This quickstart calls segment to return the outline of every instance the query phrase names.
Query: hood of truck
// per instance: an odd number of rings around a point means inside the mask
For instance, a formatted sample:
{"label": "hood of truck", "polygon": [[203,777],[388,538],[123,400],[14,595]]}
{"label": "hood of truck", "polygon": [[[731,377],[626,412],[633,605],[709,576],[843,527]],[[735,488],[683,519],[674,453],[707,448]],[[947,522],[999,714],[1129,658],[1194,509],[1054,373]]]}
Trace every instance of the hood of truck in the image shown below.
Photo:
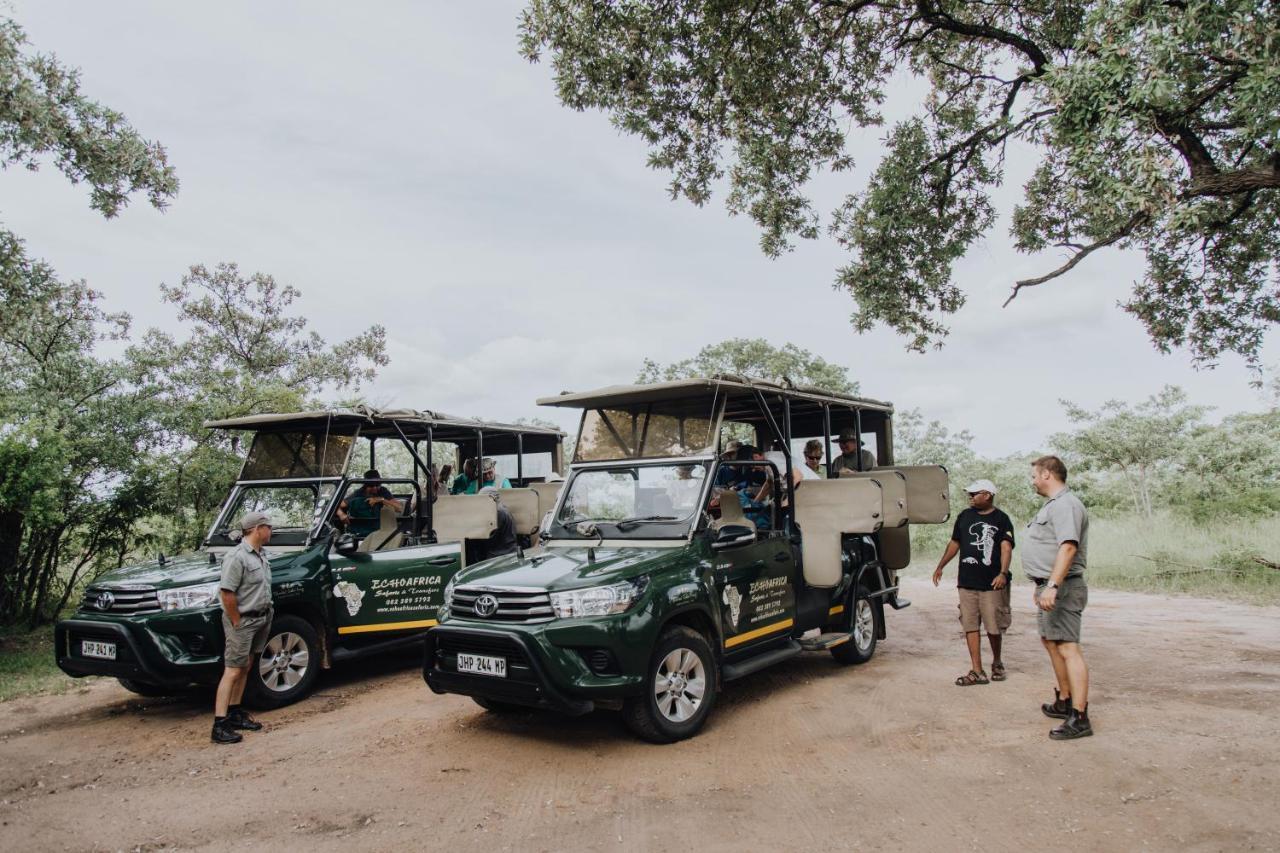
{"label": "hood of truck", "polygon": [[[107,587],[143,586],[163,589],[217,581],[221,576],[221,556],[212,564],[208,552],[198,552],[165,558],[164,563],[154,560],[121,567],[101,575],[92,582],[93,587]],[[270,562],[274,573],[298,558],[299,554],[294,552],[273,555],[268,545],[267,552],[271,557]]]}
{"label": "hood of truck", "polygon": [[596,548],[580,547],[558,547],[527,553],[523,559],[513,554],[480,563],[459,573],[455,580],[458,585],[465,585],[526,587],[556,591],[603,585],[633,578],[697,558],[688,543],[682,543],[677,547],[666,548],[617,546]]}

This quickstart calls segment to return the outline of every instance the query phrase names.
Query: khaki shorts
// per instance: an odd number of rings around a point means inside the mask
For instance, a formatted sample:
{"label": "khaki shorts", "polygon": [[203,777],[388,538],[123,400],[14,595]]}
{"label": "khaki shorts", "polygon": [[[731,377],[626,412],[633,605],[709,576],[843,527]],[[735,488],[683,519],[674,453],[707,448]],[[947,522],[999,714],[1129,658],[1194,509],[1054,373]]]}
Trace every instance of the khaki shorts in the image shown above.
{"label": "khaki shorts", "polygon": [[1037,584],[1034,594],[1037,607],[1039,634],[1042,638],[1049,641],[1079,643],[1081,636],[1082,614],[1087,605],[1088,595],[1087,586],[1082,576],[1067,577],[1058,590],[1053,611],[1046,611],[1038,609],[1038,603],[1045,586]]}
{"label": "khaki shorts", "polygon": [[967,633],[976,632],[985,627],[987,634],[1002,634],[1012,624],[1007,584],[1003,590],[980,590],[958,589],[959,597],[959,617],[963,630]]}
{"label": "khaki shorts", "polygon": [[226,613],[222,613],[222,624],[226,641],[224,659],[224,666],[231,668],[241,668],[249,665],[252,658],[261,655],[266,646],[272,617],[269,610],[266,614],[253,617],[242,617],[239,627],[233,627]]}

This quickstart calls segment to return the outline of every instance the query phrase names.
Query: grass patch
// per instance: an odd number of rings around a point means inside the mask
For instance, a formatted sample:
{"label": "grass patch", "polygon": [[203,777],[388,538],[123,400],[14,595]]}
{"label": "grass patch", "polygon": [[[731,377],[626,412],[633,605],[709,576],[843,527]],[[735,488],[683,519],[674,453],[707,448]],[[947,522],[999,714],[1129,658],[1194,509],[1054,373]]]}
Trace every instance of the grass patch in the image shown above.
{"label": "grass patch", "polygon": [[0,702],[23,696],[41,693],[62,693],[74,687],[80,680],[71,679],[56,666],[54,651],[54,630],[51,624],[28,631],[10,629],[0,634]]}
{"label": "grass patch", "polygon": [[[1215,597],[1257,604],[1280,604],[1280,570],[1258,563],[1258,559],[1280,564],[1280,515],[1261,519],[1194,522],[1165,512],[1148,519],[1133,515],[1095,516],[1090,519],[1087,580],[1093,586],[1148,592]],[[914,569],[931,572],[950,532],[948,525],[937,525],[913,541]],[[1021,577],[1019,553],[1015,548],[1013,570]],[[954,560],[947,575],[954,578]]]}

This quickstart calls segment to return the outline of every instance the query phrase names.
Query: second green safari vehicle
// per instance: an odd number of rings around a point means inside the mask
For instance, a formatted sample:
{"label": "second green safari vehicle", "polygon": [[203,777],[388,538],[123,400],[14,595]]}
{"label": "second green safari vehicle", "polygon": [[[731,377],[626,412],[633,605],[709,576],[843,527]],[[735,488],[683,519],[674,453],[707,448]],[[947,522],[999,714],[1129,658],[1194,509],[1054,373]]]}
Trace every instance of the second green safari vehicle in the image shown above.
{"label": "second green safari vehicle", "polygon": [[[574,462],[556,505],[541,524],[542,548],[464,568],[446,587],[439,623],[428,632],[424,676],[433,691],[470,695],[485,709],[496,711],[533,706],[579,715],[598,707],[620,709],[633,732],[652,742],[671,742],[696,734],[706,720],[724,683],[807,651],[826,651],[842,664],[868,661],[886,634],[885,609],[908,606],[898,595],[897,571],[909,564],[908,523],[942,523],[949,515],[946,471],[938,466],[893,466],[892,405],[808,388],[795,388],[732,375],[650,385],[620,386],[540,400],[541,404],[583,408]],[[837,480],[804,476],[790,450],[815,437],[825,442],[830,471],[832,437],[855,430],[864,449]],[[726,451],[732,436],[779,450],[768,455]]]}

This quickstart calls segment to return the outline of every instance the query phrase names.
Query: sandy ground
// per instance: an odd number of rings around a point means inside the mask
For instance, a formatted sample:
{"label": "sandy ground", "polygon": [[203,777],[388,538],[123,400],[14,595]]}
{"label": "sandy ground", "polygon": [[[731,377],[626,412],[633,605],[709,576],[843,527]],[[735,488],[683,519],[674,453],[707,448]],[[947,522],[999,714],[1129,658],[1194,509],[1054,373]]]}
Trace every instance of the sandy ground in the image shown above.
{"label": "sandy ground", "polygon": [[730,685],[704,733],[682,744],[656,747],[633,740],[611,712],[570,721],[550,714],[488,715],[463,697],[437,697],[426,690],[413,657],[331,673],[315,696],[299,705],[261,716],[267,728],[236,747],[208,742],[209,713],[201,697],[140,701],[108,681],[77,693],[0,704],[0,849],[275,849],[626,850],[1012,850],[1061,844],[1076,850],[1280,850],[1280,609],[1094,590],[1086,617],[1086,653],[1093,671],[1093,739],[1054,743],[1037,705],[1049,695],[1048,663],[1035,635],[1028,586],[1015,589],[1015,625],[1007,641],[1008,682],[961,689],[950,682],[967,668],[951,590],[914,581],[907,585],[914,607],[889,616],[889,638],[865,667],[839,668],[825,655],[808,655]]}

